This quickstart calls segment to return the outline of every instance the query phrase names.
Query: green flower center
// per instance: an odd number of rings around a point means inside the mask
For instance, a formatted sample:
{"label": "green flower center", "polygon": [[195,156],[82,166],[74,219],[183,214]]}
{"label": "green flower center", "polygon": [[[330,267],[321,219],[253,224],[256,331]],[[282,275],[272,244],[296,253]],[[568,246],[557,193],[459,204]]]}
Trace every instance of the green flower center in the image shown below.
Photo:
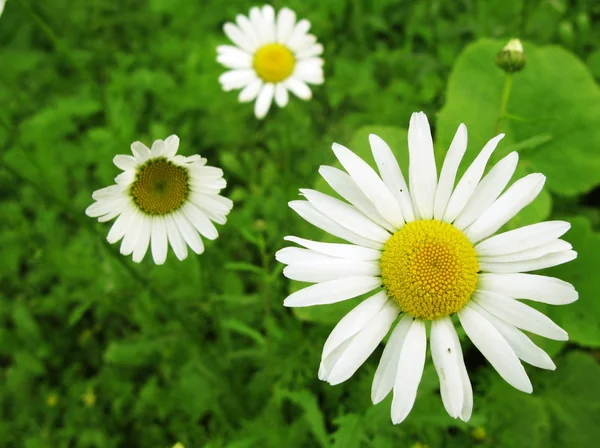
{"label": "green flower center", "polygon": [[151,159],[138,168],[136,178],[130,189],[130,193],[134,201],[141,211],[150,215],[163,215],[168,214],[178,209],[186,200],[189,190],[189,176],[186,168],[176,165],[165,158],[160,157]]}

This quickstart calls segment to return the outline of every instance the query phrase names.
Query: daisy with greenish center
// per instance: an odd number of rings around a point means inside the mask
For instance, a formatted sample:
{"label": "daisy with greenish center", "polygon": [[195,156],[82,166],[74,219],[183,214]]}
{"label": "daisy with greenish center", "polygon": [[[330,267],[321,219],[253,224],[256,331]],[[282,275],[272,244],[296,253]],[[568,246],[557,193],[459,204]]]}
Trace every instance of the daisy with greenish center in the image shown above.
{"label": "daisy with greenish center", "polygon": [[311,190],[301,190],[307,201],[290,201],[290,206],[305,220],[350,244],[317,242],[292,236],[284,238],[301,246],[281,249],[275,257],[286,266],[283,274],[293,280],[315,283],[292,294],[284,301],[284,306],[301,307],[333,303],[372,293],[339,322],[325,343],[318,377],[334,385],[349,379],[374,351],[394,325],[373,380],[372,401],[377,404],[393,391],[391,419],[396,425],[406,418],[413,406],[425,363],[429,326],[432,359],[439,377],[442,400],[449,415],[466,421],[470,418],[473,404],[472,390],[452,316],[457,316],[467,335],[503,378],[517,389],[529,393],[533,388],[520,360],[544,369],[555,369],[554,362],[522,330],[557,340],[566,340],[568,334],[543,314],[523,303],[523,299],[558,305],[574,302],[579,297],[572,285],[555,278],[527,273],[570,261],[577,256],[568,242],[559,239],[571,226],[561,221],[544,222],[493,235],[507,222],[538,196],[546,179],[540,174],[530,174],[507,187],[517,166],[518,156],[515,151],[503,158],[484,175],[487,162],[503,135],[499,135],[488,142],[455,185],[456,175],[467,146],[467,133],[465,125],[460,125],[438,177],[428,120],[422,112],[411,117],[408,138],[410,164],[408,185],[390,148],[378,136],[370,135],[370,143],[379,174],[347,148],[334,144],[332,149],[346,171],[324,166],[319,171],[328,183],[345,201]]}
{"label": "daisy with greenish center", "polygon": [[230,70],[224,73],[219,79],[225,91],[240,89],[239,102],[248,102],[256,100],[254,112],[257,118],[261,119],[265,117],[273,101],[280,107],[286,107],[289,97],[288,90],[301,99],[308,100],[313,96],[307,84],[323,84],[323,61],[319,56],[323,51],[322,45],[317,43],[316,37],[308,32],[311,24],[305,19],[297,21],[295,13],[287,8],[283,8],[276,13],[272,6],[266,5],[261,8],[253,7],[248,16],[238,15],[235,23],[225,23],[224,32],[235,45],[220,45],[217,49],[217,61]]}
{"label": "daisy with greenish center", "polygon": [[96,202],[86,209],[86,214],[103,222],[117,218],[106,239],[112,244],[122,239],[121,250],[122,255],[133,255],[134,262],[141,262],[150,246],[155,264],[162,264],[166,260],[168,245],[172,247],[179,260],[186,259],[188,245],[197,255],[205,251],[201,236],[215,240],[219,235],[213,223],[225,224],[227,215],[232,207],[232,201],[218,194],[226,185],[221,168],[206,166],[207,160],[196,155],[188,157],[177,155],[179,138],[173,134],[164,141],[160,140],[155,141],[151,150],[138,141],[131,145],[133,156],[119,155],[114,158],[115,165],[125,171],[115,178],[116,184],[97,191],[92,196]]}

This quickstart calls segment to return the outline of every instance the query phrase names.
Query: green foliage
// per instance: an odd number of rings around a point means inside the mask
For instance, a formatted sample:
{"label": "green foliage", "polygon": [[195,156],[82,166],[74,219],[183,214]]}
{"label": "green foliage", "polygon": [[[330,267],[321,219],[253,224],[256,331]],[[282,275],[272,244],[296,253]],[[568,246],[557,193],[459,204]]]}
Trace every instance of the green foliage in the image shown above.
{"label": "green foliage", "polygon": [[[597,440],[600,328],[598,264],[600,212],[597,186],[600,182],[600,96],[594,77],[600,80],[600,30],[590,25],[600,12],[593,2],[581,2],[573,9],[567,1],[483,0],[455,2],[436,1],[294,0],[274,4],[289,7],[308,19],[325,50],[325,84],[314,88],[310,103],[292,98],[286,109],[272,110],[262,123],[253,118],[251,104],[238,104],[236,92],[221,92],[215,46],[227,43],[221,26],[255,4],[249,1],[126,0],[89,2],[9,0],[0,21],[0,323],[0,447],[55,448],[171,447],[178,441],[186,447],[448,447],[593,446]],[[535,391],[530,397],[510,389],[466,340],[463,345],[475,393],[474,415],[468,424],[449,418],[440,401],[436,374],[429,360],[413,412],[400,427],[390,424],[390,397],[375,407],[370,402],[371,384],[381,347],[348,382],[332,387],[316,379],[322,346],[333,325],[359,301],[291,311],[280,305],[290,290],[302,286],[286,281],[273,255],[291,234],[320,239],[322,234],[298,218],[286,205],[302,186],[328,190],[316,172],[321,164],[335,164],[330,145],[334,141],[352,148],[372,164],[367,135],[375,132],[390,144],[406,174],[408,163],[406,131],[411,112],[425,110],[434,129],[439,166],[459,122],[468,124],[470,145],[463,167],[494,133],[504,79],[493,58],[510,37],[523,36],[528,60],[525,70],[515,75],[507,112],[498,129],[507,134],[493,161],[515,149],[521,154],[517,177],[538,170],[549,176],[544,194],[508,225],[513,227],[547,218],[572,220],[573,227],[566,237],[580,254],[576,261],[548,272],[575,284],[581,299],[570,306],[540,308],[571,333],[569,344],[542,345],[556,357],[557,372],[531,372]],[[118,172],[110,161],[137,139],[147,143],[178,133],[183,155],[201,154],[225,171],[227,194],[236,204],[217,241],[206,243],[206,253],[180,262],[170,253],[165,266],[154,266],[149,256],[138,266],[104,241],[110,224],[99,224],[83,215],[94,190],[110,184]]]}

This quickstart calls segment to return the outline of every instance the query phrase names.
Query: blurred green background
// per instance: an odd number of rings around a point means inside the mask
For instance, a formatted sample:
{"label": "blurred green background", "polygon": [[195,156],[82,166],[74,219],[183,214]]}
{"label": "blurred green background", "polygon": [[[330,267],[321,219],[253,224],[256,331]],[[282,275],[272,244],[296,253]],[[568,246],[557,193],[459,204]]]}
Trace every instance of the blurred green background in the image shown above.
{"label": "blurred green background", "polygon": [[[294,0],[272,3],[277,8],[287,6],[312,22],[311,30],[325,47],[325,84],[314,88],[312,102],[293,99],[283,111],[274,107],[262,123],[253,118],[252,105],[237,103],[237,93],[222,93],[217,78],[225,70],[216,63],[216,45],[228,43],[221,26],[255,4],[249,1],[185,0],[8,0],[0,25],[0,447],[171,447],[178,442],[189,447],[595,447],[600,436],[600,275],[600,191],[600,3],[592,0],[459,0],[455,1],[331,0]],[[323,237],[286,207],[300,188],[317,184],[317,167],[334,162],[330,144],[339,141],[368,158],[367,134],[374,131],[387,139],[401,160],[406,160],[406,128],[411,112],[426,111],[436,138],[439,163],[459,122],[469,126],[469,160],[492,135],[498,116],[504,74],[494,65],[494,56],[511,37],[522,37],[529,61],[524,71],[515,75],[506,118],[499,127],[507,135],[496,152],[495,161],[512,150],[520,151],[519,175],[539,170],[549,177],[543,194],[509,226],[551,218],[571,220],[573,227],[566,237],[580,254],[576,261],[547,272],[575,284],[581,300],[565,307],[539,306],[571,334],[568,344],[534,339],[552,354],[558,367],[555,373],[529,368],[535,392],[527,396],[506,385],[468,341],[462,343],[475,392],[474,415],[468,424],[449,418],[440,401],[436,374],[429,362],[413,412],[401,426],[390,424],[390,397],[377,407],[370,403],[370,389],[381,346],[352,379],[334,388],[316,379],[322,344],[337,321],[355,303],[292,312],[281,305],[291,286],[273,258],[285,235]],[[148,143],[178,133],[182,155],[200,154],[224,169],[228,185],[225,193],[236,202],[228,223],[203,254],[179,263],[171,252],[165,266],[153,266],[150,255],[138,266],[104,241],[110,224],[99,224],[83,215],[94,190],[109,185],[118,171],[111,162],[114,155],[128,153],[131,141]]]}

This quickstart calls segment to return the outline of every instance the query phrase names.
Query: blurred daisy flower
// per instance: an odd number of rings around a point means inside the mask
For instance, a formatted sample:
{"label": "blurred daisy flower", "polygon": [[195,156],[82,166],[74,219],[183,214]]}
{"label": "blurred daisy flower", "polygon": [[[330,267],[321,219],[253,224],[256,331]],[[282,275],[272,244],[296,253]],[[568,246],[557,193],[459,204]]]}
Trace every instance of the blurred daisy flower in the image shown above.
{"label": "blurred daisy flower", "polygon": [[255,101],[254,111],[257,118],[261,119],[265,117],[274,99],[278,107],[285,107],[288,102],[288,90],[301,99],[309,100],[313,95],[307,84],[322,84],[324,80],[322,66],[324,61],[318,57],[324,50],[314,35],[308,33],[310,22],[305,19],[297,21],[295,13],[287,8],[283,8],[276,14],[272,6],[266,5],[261,8],[253,6],[248,17],[241,15],[236,16],[236,24],[228,23],[224,24],[224,32],[235,45],[222,45],[217,48],[218,53],[217,61],[230,70],[221,75],[219,80],[224,90],[242,89],[239,95],[239,102]]}
{"label": "blurred daisy flower", "polygon": [[0,0],[0,16],[2,15],[6,2],[6,0]]}
{"label": "blurred daisy flower", "polygon": [[473,404],[473,394],[452,316],[456,314],[466,334],[506,382],[523,392],[532,393],[532,385],[520,361],[545,369],[555,369],[554,362],[522,330],[556,340],[568,340],[567,333],[543,314],[525,304],[521,298],[560,306],[577,300],[578,294],[572,285],[556,278],[527,273],[567,262],[577,257],[568,242],[559,239],[571,226],[561,221],[544,222],[493,235],[541,192],[545,179],[542,174],[531,174],[515,182],[505,190],[517,166],[518,154],[514,151],[502,159],[483,177],[487,162],[503,135],[498,135],[487,143],[455,186],[457,170],[467,147],[467,129],[460,125],[447,154],[438,179],[429,122],[423,113],[414,113],[411,119],[408,135],[409,160],[408,185],[389,146],[377,136],[370,135],[371,149],[380,174],[347,148],[334,143],[333,151],[347,172],[325,165],[319,172],[345,202],[313,190],[300,190],[307,200],[290,202],[290,207],[310,223],[352,244],[322,243],[291,236],[285,239],[304,247],[287,247],[277,253],[276,258],[287,266],[283,273],[292,280],[315,283],[290,295],[283,304],[289,308],[335,303],[372,292],[370,296],[342,318],[325,343],[318,377],[334,385],[349,379],[377,347],[399,316],[379,363],[372,386],[372,402],[379,403],[393,390],[391,417],[395,424],[402,422],[412,409],[425,364],[428,326],[433,362],[438,373],[443,404],[451,417],[469,420]]}
{"label": "blurred daisy flower", "polygon": [[124,171],[115,178],[116,184],[96,191],[91,195],[96,202],[86,209],[86,214],[103,222],[117,218],[106,239],[112,244],[122,239],[120,250],[123,255],[133,254],[133,261],[141,262],[150,246],[155,264],[165,263],[169,243],[179,261],[187,258],[187,245],[197,254],[204,252],[204,245],[200,236],[213,240],[219,236],[213,223],[226,224],[226,218],[232,207],[232,201],[218,194],[226,185],[221,168],[206,166],[207,160],[195,154],[189,157],[176,155],[180,140],[175,134],[164,140],[156,140],[150,149],[140,142],[135,142],[131,145],[132,155],[117,155],[114,159],[115,165]]}

